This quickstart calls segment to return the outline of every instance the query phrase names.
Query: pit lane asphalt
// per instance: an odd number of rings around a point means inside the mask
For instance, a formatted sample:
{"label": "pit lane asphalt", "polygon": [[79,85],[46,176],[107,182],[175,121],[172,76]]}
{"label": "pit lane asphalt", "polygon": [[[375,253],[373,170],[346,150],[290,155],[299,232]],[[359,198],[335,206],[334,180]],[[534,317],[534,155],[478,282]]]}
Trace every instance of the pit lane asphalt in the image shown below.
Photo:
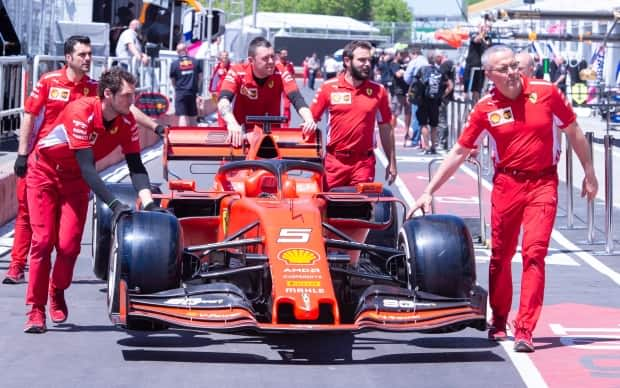
{"label": "pit lane asphalt", "polygon": [[[113,327],[106,316],[106,284],[96,279],[91,271],[90,218],[87,224],[73,284],[66,294],[70,311],[67,323],[55,325],[48,321],[48,333],[41,335],[23,334],[25,284],[13,286],[0,285],[0,313],[3,323],[0,333],[0,363],[3,367],[1,386],[58,387],[200,386],[245,387],[346,387],[413,387],[479,387],[494,386],[511,387],[536,386],[540,383],[514,365],[511,350],[486,340],[486,333],[470,329],[455,333],[437,335],[370,332],[353,335],[271,335],[267,336],[212,334],[173,330],[156,333],[124,332]],[[573,251],[564,252],[579,265],[548,265],[545,306],[566,303],[576,303],[618,308],[618,285],[588,265]],[[399,171],[405,176],[412,173],[417,177],[425,174],[425,163],[399,163]],[[478,281],[486,288],[488,263],[480,249],[477,264]],[[153,181],[162,182],[160,159],[146,163]],[[603,263],[619,271],[618,256],[595,256]],[[576,242],[586,237],[583,230],[561,232],[569,241]],[[423,188],[423,181],[404,179],[407,187],[412,193]],[[417,151],[399,147],[398,154],[418,158]],[[10,257],[5,254],[0,257],[0,271],[4,273]],[[520,264],[513,265],[515,285],[519,284]],[[545,338],[549,346],[562,347],[557,338]],[[378,162],[377,179],[383,178],[383,168]],[[584,209],[576,205],[576,214],[585,214]],[[560,214],[555,225],[561,224],[565,218]],[[4,234],[11,226],[4,226],[0,235]],[[560,204],[564,194],[560,186]],[[558,244],[551,248],[565,249]],[[306,89],[307,100],[312,93]]]}

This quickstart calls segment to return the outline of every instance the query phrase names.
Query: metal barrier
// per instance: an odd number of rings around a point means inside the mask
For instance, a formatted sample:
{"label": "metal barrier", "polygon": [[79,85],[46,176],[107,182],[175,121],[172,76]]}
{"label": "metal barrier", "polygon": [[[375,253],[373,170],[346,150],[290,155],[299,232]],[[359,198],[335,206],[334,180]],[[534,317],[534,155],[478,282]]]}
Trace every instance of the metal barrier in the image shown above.
{"label": "metal barrier", "polygon": [[[588,199],[587,208],[587,230],[586,241],[583,241],[580,243],[589,245],[596,244],[600,244],[605,242],[603,241],[595,241],[594,238],[595,238],[594,231],[595,231],[594,224],[594,199]],[[588,147],[590,155],[593,155],[593,145],[594,133],[590,131],[585,133],[586,139],[588,143]]]}
{"label": "metal barrier", "polygon": [[0,139],[13,136],[19,125],[24,104],[26,91],[25,86],[27,78],[27,71],[28,61],[26,56],[9,56],[5,57],[0,57],[0,91],[2,91],[2,99],[0,99]]}
{"label": "metal barrier", "polygon": [[[482,179],[481,172],[482,170],[479,161],[472,157],[468,157],[465,161],[472,164],[476,167],[477,179],[478,203],[478,207],[480,234],[480,244],[487,246],[487,241],[486,224],[484,220],[484,216],[482,200]],[[428,164],[428,181],[430,182],[432,178],[432,169],[434,164],[443,161],[443,158],[433,158]],[[431,201],[431,213],[435,214],[434,196]]]}
{"label": "metal barrier", "polygon": [[604,142],[605,164],[605,230],[606,242],[605,251],[595,253],[599,255],[615,255],[619,253],[614,251],[614,247],[613,202],[613,148],[612,150],[614,139],[612,135],[604,135]]}
{"label": "metal barrier", "polygon": [[565,158],[566,168],[566,177],[565,181],[566,189],[566,226],[557,228],[568,230],[582,229],[585,227],[579,227],[574,225],[574,207],[573,184],[573,151],[572,146],[566,138]]}

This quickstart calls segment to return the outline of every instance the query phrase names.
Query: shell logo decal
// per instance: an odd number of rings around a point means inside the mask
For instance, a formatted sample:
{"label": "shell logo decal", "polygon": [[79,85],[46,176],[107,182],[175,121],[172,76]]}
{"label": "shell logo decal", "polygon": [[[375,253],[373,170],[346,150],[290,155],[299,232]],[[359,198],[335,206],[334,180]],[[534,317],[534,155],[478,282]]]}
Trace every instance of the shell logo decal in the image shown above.
{"label": "shell logo decal", "polygon": [[500,122],[501,120],[501,115],[498,113],[492,113],[489,118],[492,124],[496,124]]}
{"label": "shell logo decal", "polygon": [[278,256],[282,260],[290,264],[297,265],[306,265],[313,264],[319,258],[318,254],[311,250],[300,248],[294,248],[281,251]]}

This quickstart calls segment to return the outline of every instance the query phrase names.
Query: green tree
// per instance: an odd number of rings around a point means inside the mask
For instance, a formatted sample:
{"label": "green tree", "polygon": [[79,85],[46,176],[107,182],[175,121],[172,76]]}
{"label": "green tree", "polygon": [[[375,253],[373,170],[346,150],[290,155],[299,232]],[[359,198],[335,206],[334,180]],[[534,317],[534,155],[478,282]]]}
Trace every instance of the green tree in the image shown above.
{"label": "green tree", "polygon": [[412,14],[404,0],[372,0],[372,16],[369,20],[378,21],[401,22],[412,22]]}

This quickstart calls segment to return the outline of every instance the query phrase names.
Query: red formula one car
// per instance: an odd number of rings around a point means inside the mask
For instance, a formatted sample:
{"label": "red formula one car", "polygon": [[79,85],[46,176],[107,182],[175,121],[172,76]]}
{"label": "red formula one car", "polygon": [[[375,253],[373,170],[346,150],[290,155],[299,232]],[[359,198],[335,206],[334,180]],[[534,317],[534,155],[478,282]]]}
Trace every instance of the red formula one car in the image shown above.
{"label": "red formula one car", "polygon": [[[170,191],[159,195],[161,206],[170,209],[170,213],[136,211],[120,218],[116,225],[110,225],[111,211],[99,202],[95,204],[94,240],[95,274],[108,280],[108,306],[111,322],[128,329],[145,329],[177,327],[215,331],[255,330],[284,332],[385,330],[394,331],[449,332],[471,327],[484,331],[487,294],[476,282],[474,252],[471,237],[464,223],[457,217],[442,215],[424,216],[404,221],[405,205],[377,182],[323,192],[322,144],[319,138],[303,139],[299,129],[273,128],[262,123],[253,130],[247,147],[236,149],[225,143],[226,131],[222,128],[171,128],[167,134],[164,149],[164,169]],[[135,196],[127,186],[111,187],[120,196]],[[208,186],[198,190],[194,179],[209,177]],[[191,179],[177,179],[183,166],[189,171]]]}

